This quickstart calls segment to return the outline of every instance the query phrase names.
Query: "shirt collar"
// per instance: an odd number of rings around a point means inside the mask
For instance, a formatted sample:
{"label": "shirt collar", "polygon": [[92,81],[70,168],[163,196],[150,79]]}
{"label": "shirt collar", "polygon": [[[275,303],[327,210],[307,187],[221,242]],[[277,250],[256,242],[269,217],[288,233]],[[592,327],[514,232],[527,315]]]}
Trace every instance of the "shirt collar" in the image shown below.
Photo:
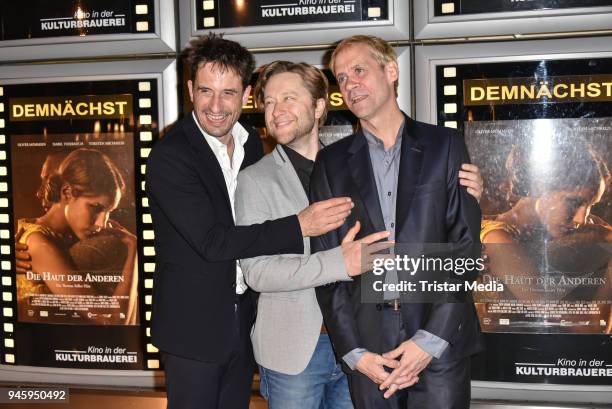
{"label": "shirt collar", "polygon": [[[383,141],[373,134],[364,128],[362,128],[365,137],[367,142],[370,146],[384,151],[384,145]],[[404,119],[398,131],[395,144],[388,151],[393,151],[398,149],[401,145],[403,133],[404,126],[406,121]]]}
{"label": "shirt collar", "polygon": [[[197,127],[200,131],[204,137],[208,144],[215,153],[227,149],[226,145],[219,141],[219,139],[209,134],[203,130],[198,121],[194,111],[192,111],[193,119]],[[231,133],[235,143],[244,146],[244,145],[248,139],[249,134],[247,130],[237,121],[232,128]]]}

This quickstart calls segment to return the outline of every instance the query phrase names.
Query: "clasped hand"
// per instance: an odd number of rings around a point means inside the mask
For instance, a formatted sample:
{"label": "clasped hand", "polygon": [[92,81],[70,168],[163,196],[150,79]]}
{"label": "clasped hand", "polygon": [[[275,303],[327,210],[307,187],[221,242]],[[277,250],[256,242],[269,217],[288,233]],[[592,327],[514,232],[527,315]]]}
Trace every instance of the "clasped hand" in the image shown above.
{"label": "clasped hand", "polygon": [[[413,385],[419,381],[418,375],[431,361],[433,357],[412,341],[408,340],[399,345],[396,349],[385,353],[381,355],[366,351],[356,364],[356,369],[368,377],[374,382],[379,385],[379,390],[386,390],[384,396],[387,400],[398,390],[404,389]],[[392,369],[392,372],[386,372],[385,367]]]}

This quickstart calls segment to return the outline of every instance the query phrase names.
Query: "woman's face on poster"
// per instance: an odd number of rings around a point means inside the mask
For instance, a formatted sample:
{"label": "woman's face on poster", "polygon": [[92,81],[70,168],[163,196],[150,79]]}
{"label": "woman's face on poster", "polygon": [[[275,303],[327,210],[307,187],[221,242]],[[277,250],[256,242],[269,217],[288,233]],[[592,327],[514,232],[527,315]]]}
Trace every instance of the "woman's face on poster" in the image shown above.
{"label": "woman's face on poster", "polygon": [[121,197],[121,193],[119,189],[114,196],[106,194],[83,194],[78,196],[74,196],[69,187],[65,194],[66,205],[64,209],[64,213],[69,226],[77,238],[81,240],[88,238],[98,233],[107,226],[110,215],[117,207]]}
{"label": "woman's face on poster", "polygon": [[536,212],[542,224],[553,239],[565,236],[574,232],[578,228],[586,224],[591,211],[592,206],[600,201],[605,189],[605,185],[602,179],[600,185],[596,187],[579,187],[574,190],[560,190],[548,192],[542,195],[536,202]]}

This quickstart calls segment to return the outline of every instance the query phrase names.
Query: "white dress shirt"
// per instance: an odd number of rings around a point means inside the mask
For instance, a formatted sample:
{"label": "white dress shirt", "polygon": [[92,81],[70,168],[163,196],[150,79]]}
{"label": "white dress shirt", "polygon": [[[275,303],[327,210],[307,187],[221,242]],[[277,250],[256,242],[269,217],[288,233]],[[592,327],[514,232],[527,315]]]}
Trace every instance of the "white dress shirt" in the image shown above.
{"label": "white dress shirt", "polygon": [[[240,123],[236,122],[231,131],[231,134],[234,140],[234,152],[230,161],[226,145],[220,142],[218,138],[208,134],[201,127],[193,111],[193,118],[198,128],[202,133],[206,141],[210,147],[221,168],[229,196],[233,218],[235,222],[235,194],[237,183],[237,177],[245,155],[244,145],[248,139],[249,133]],[[248,287],[245,282],[243,274],[238,259],[236,262],[236,293],[241,294],[245,292]]]}

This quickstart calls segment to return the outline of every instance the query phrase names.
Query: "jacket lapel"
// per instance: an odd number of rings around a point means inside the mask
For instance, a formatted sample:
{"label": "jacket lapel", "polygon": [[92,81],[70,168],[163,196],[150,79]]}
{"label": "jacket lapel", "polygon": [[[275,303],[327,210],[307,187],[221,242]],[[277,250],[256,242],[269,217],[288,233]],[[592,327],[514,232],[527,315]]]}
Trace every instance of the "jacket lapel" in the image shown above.
{"label": "jacket lapel", "polygon": [[348,160],[349,170],[353,180],[358,189],[371,223],[375,231],[382,231],[386,230],[379,201],[376,185],[371,164],[368,146],[363,132],[360,129],[355,136],[349,150],[350,156]]}
{"label": "jacket lapel", "polygon": [[411,205],[414,198],[415,188],[419,181],[421,171],[423,162],[423,148],[418,142],[415,132],[415,122],[410,118],[405,115],[405,122],[402,139],[401,156],[398,178],[396,209],[396,218],[397,222],[395,238],[399,239],[401,237],[409,237],[409,235],[402,235],[402,230],[406,223]]}
{"label": "jacket lapel", "polygon": [[309,200],[302,186],[302,184],[294,168],[283,147],[279,143],[275,148],[272,154],[277,165],[281,167],[281,171],[278,173],[283,185],[291,192],[290,199],[298,212],[309,206]]}
{"label": "jacket lapel", "polygon": [[190,114],[190,119],[184,122],[184,130],[189,142],[195,150],[198,157],[203,165],[199,170],[200,170],[204,180],[210,179],[211,174],[214,181],[222,192],[229,210],[231,209],[231,205],[224,177],[219,163],[212,150],[204,138],[201,132],[198,128],[192,114]]}

